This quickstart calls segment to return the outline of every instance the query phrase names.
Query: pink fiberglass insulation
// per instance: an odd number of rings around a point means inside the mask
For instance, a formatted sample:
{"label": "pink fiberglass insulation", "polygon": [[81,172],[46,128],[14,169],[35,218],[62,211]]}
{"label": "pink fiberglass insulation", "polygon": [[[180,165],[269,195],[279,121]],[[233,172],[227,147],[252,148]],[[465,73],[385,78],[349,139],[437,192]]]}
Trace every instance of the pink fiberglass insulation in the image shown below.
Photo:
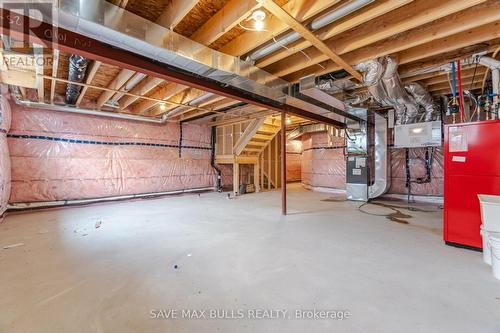
{"label": "pink fiberglass insulation", "polygon": [[287,154],[286,159],[287,157],[286,166],[286,172],[287,182],[293,182],[300,181],[301,179],[301,153],[289,152],[287,152]]}
{"label": "pink fiberglass insulation", "polygon": [[346,179],[345,173],[344,144],[344,138],[334,136],[330,145],[328,141],[328,136],[325,131],[320,133],[314,133],[303,136],[302,147],[301,180],[304,185],[312,187],[323,187],[337,189],[345,189]]}
{"label": "pink fiberglass insulation", "polygon": [[301,170],[302,148],[302,142],[299,140],[288,140],[286,147],[287,151],[286,158],[287,159],[286,164],[286,177],[288,182],[293,182],[301,180]]}
{"label": "pink fiberglass insulation", "polygon": [[10,127],[11,117],[11,111],[10,104],[6,97],[8,95],[3,92],[0,96],[0,145],[0,216],[5,212],[9,200],[11,184],[11,170],[9,148],[7,142],[7,133]]}
{"label": "pink fiberglass insulation", "polygon": [[[417,195],[443,196],[444,192],[444,164],[443,151],[441,147],[437,147],[432,154],[431,179],[431,183],[420,184],[412,183],[411,188],[411,193]],[[407,194],[406,181],[406,158],[405,149],[391,149],[391,186],[388,193],[403,194]],[[409,150],[410,162],[410,171],[411,179],[422,178],[426,179],[425,154],[425,148],[413,148]]]}
{"label": "pink fiberglass insulation", "polygon": [[180,127],[177,123],[158,124],[26,108],[12,104],[12,126],[8,136],[12,167],[12,187],[10,202],[29,202],[80,199],[160,192],[208,187],[214,185],[214,171],[210,164],[210,128],[205,126],[191,125],[182,125],[182,154],[179,158],[179,143]]}
{"label": "pink fiberglass insulation", "polygon": [[[303,136],[302,147],[302,184],[313,187],[324,187],[338,189],[345,189],[345,161],[342,148],[334,148],[343,146],[345,139],[338,137],[334,137],[332,147],[328,145],[328,135],[323,131],[322,133],[314,133]],[[443,184],[444,164],[442,148],[438,147],[433,150],[432,157],[431,182],[423,184],[412,183],[412,193],[416,195],[422,195],[443,196]],[[390,149],[391,158],[391,185],[388,193],[401,194],[407,194],[406,181],[406,162],[405,149]],[[413,180],[420,178],[426,178],[425,157],[425,148],[414,148],[409,150],[410,156],[410,173]]]}

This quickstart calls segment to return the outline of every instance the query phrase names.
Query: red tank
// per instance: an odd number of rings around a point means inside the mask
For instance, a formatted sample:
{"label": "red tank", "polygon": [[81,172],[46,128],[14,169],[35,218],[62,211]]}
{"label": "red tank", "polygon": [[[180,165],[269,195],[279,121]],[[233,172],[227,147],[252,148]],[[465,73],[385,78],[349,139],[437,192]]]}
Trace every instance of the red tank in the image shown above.
{"label": "red tank", "polygon": [[479,122],[450,125],[445,125],[444,149],[445,153],[444,170],[444,239],[447,244],[482,249],[482,240],[479,232],[481,223],[480,206],[477,194],[500,195],[500,119]]}

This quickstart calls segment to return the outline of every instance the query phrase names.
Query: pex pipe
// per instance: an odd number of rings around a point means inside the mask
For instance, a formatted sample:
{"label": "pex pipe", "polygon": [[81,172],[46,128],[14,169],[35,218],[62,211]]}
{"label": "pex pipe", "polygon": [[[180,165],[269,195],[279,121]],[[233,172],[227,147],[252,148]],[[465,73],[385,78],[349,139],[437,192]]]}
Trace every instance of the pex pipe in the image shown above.
{"label": "pex pipe", "polygon": [[457,72],[458,82],[459,96],[460,116],[461,122],[464,122],[464,108],[463,103],[464,105],[463,93],[461,79],[461,67],[460,60],[458,60],[457,63]]}
{"label": "pex pipe", "polygon": [[456,68],[454,60],[452,63],[451,61],[452,71],[452,92],[453,98],[455,101],[456,95],[456,89],[457,85],[456,80]]}

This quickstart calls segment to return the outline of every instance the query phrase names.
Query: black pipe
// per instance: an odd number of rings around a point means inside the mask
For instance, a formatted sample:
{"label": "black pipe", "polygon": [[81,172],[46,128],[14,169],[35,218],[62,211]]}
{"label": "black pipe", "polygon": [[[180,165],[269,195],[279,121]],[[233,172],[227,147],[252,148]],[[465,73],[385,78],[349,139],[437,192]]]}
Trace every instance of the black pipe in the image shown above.
{"label": "black pipe", "polygon": [[216,171],[216,188],[217,192],[222,192],[221,175],[221,171],[220,169],[215,162],[215,156],[216,136],[216,128],[214,125],[211,130],[211,164],[212,168]]}
{"label": "black pipe", "polygon": [[[69,62],[68,75],[68,80],[71,81],[81,83],[83,82],[86,72],[88,61],[88,59],[82,56],[74,54],[70,56]],[[69,105],[75,105],[80,94],[83,86],[70,83],[67,84],[65,102]]]}

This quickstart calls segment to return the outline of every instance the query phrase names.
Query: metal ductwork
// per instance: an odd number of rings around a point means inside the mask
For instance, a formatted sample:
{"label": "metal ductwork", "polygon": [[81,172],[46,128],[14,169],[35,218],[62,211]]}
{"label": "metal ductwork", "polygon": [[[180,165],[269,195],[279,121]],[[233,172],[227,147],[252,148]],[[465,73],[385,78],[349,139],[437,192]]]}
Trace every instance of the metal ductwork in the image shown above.
{"label": "metal ductwork", "polygon": [[[72,54],[69,59],[68,78],[69,82],[70,81],[81,83],[84,80],[88,63],[88,59],[82,56]],[[82,86],[70,83],[68,83],[66,89],[65,103],[69,105],[75,105],[82,89]]]}
{"label": "metal ductwork", "polygon": [[424,114],[423,118],[433,120],[436,114],[436,109],[429,94],[425,90],[422,86],[415,84],[405,87],[401,81],[397,72],[398,63],[394,58],[386,56],[380,61],[375,59],[364,62],[356,66],[363,74],[363,79],[369,92],[376,101],[383,106],[391,106],[395,109],[396,115],[396,124],[403,124],[413,123],[417,121],[417,117],[420,111],[420,105],[424,110]]}
{"label": "metal ductwork", "polygon": [[437,107],[434,102],[431,96],[422,85],[416,82],[411,82],[413,83],[406,84],[405,87],[406,90],[425,111],[421,117],[419,117],[419,123],[422,119],[426,122],[436,120],[438,113],[439,113]]}
{"label": "metal ductwork", "polygon": [[374,153],[373,157],[374,163],[374,176],[373,183],[368,188],[368,197],[371,199],[382,195],[387,192],[390,186],[390,164],[388,144],[388,126],[387,121],[384,117],[373,111],[374,119]]}
{"label": "metal ductwork", "polygon": [[[316,18],[308,24],[308,28],[313,31],[326,26],[369,4],[375,0],[351,0]],[[274,40],[274,42],[255,51],[247,57],[249,61],[255,61],[264,57],[282,48],[287,47],[285,46],[301,39],[301,35],[296,32],[290,32],[279,38]]]}
{"label": "metal ductwork", "polygon": [[303,125],[298,127],[290,132],[289,132],[287,136],[287,140],[293,140],[298,138],[305,134],[310,133],[320,132],[327,131],[328,127],[326,124],[319,123],[317,124]]}
{"label": "metal ductwork", "polygon": [[[104,22],[104,4],[99,0],[78,0],[77,5],[79,14],[83,18],[97,22],[102,23]],[[73,54],[69,59],[68,80],[80,83],[84,80],[88,63],[88,59],[82,56]],[[82,86],[68,83],[66,88],[65,103],[69,105],[75,105],[82,89]]]}

